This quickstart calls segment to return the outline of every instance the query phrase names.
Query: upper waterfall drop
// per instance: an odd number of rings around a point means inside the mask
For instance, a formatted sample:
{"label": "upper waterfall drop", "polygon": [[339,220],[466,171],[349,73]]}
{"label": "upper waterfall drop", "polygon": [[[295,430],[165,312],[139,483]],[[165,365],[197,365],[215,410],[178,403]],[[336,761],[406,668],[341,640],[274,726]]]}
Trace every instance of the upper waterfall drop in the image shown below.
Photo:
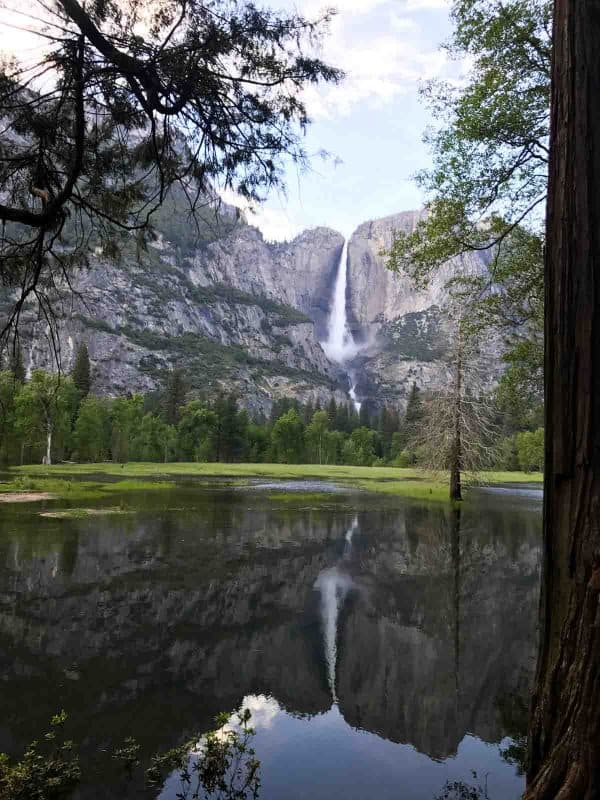
{"label": "upper waterfall drop", "polygon": [[328,358],[342,365],[357,354],[359,348],[355,343],[347,323],[346,297],[348,260],[348,242],[345,238],[337,271],[332,304],[328,322],[328,335],[326,340],[322,342],[322,346]]}

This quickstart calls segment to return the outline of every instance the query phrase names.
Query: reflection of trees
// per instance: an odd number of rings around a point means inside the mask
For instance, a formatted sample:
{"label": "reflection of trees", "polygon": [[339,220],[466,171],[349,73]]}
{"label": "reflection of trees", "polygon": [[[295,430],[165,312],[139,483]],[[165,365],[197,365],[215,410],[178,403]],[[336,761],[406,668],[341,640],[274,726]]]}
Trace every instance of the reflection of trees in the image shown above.
{"label": "reflection of trees", "polygon": [[517,767],[519,774],[524,774],[527,767],[527,737],[529,718],[529,696],[530,674],[523,673],[517,686],[513,692],[499,696],[496,701],[505,734],[513,741],[501,751],[504,759]]}
{"label": "reflection of trees", "polygon": [[[43,551],[31,546],[38,534],[2,539],[0,578],[0,666],[7,679],[0,684],[0,701],[6,726],[21,746],[35,736],[58,707],[70,711],[75,736],[96,760],[99,741],[108,743],[116,730],[135,735],[146,754],[164,749],[193,731],[208,727],[219,709],[237,707],[245,694],[271,694],[290,712],[317,713],[330,707],[322,640],[319,598],[313,587],[318,575],[342,559],[351,518],[347,508],[297,509],[266,506],[264,499],[225,493],[229,507],[221,511],[223,497],[207,495],[186,511],[168,515],[160,506],[134,517],[68,521],[66,537],[49,536]],[[466,506],[457,516],[442,508],[407,505],[395,508],[381,504],[359,510],[358,529],[344,565],[355,587],[342,606],[338,624],[337,691],[340,709],[348,722],[395,741],[410,742],[421,751],[440,758],[453,752],[467,730],[495,742],[512,731],[495,698],[527,692],[518,675],[529,675],[537,585],[538,521],[530,514],[495,514]],[[111,797],[111,766],[97,759],[97,769],[95,798]],[[92,714],[94,737],[87,737]],[[170,506],[184,505],[182,500],[170,499]]]}
{"label": "reflection of trees", "polygon": [[452,563],[454,578],[453,586],[454,600],[454,648],[455,670],[455,680],[457,711],[460,704],[460,595],[461,588],[460,583],[460,534],[461,512],[460,508],[452,508],[450,512],[450,518],[452,558]]}
{"label": "reflection of trees", "polygon": [[509,514],[498,528],[492,514],[468,507],[458,511],[416,508],[405,515],[406,532],[396,536],[389,525],[375,523],[379,545],[376,551],[356,553],[361,572],[354,577],[358,590],[341,619],[338,667],[340,709],[350,724],[367,728],[395,741],[410,742],[421,751],[442,759],[454,752],[467,730],[487,741],[498,741],[510,732],[505,729],[494,699],[511,691],[526,693],[526,685],[519,682],[519,673],[530,674],[533,661],[535,612],[537,589],[538,525],[526,522],[527,515]]}

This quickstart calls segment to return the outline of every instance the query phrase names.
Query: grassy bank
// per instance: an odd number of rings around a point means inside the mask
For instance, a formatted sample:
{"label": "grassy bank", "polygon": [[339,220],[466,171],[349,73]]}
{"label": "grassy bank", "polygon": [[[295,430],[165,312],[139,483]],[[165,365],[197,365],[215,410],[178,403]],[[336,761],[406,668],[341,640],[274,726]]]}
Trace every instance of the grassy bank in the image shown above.
{"label": "grassy bank", "polygon": [[[322,480],[353,488],[420,499],[447,501],[448,486],[443,474],[431,474],[421,470],[390,467],[363,467],[316,465],[193,463],[169,463],[165,464],[132,462],[123,465],[105,462],[94,464],[62,464],[46,467],[35,465],[13,468],[18,475],[16,481],[28,479],[38,482],[40,491],[51,491],[62,497],[68,492],[80,493],[86,485],[86,491],[92,490],[101,494],[143,488],[165,487],[164,479],[182,477],[241,479],[258,478],[280,480]],[[541,473],[501,472],[487,472],[480,475],[478,479],[485,484],[542,482]],[[70,477],[92,475],[122,478],[116,483],[85,482],[64,480]],[[141,483],[143,479],[161,478],[161,482]],[[49,488],[54,480],[56,488]],[[4,485],[10,487],[14,481]],[[5,491],[16,491],[13,487]]]}

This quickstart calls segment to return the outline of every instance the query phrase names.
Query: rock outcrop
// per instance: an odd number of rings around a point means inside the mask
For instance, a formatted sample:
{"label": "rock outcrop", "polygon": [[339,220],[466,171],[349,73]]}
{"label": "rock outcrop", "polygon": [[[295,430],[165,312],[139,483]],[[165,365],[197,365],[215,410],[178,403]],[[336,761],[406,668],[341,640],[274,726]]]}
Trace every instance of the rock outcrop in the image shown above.
{"label": "rock outcrop", "polygon": [[[218,390],[235,392],[252,413],[268,413],[275,398],[294,396],[304,402],[348,401],[346,373],[328,359],[319,343],[326,338],[329,309],[344,238],[338,232],[322,227],[305,231],[288,243],[267,243],[259,232],[226,208],[218,214],[208,211],[197,228],[175,199],[161,209],[155,222],[156,238],[141,249],[132,237],[122,239],[119,260],[110,260],[99,250],[75,278],[76,298],[66,292],[58,328],[62,367],[69,370],[78,344],[86,342],[92,361],[95,392],[112,395],[132,391],[150,391],[160,387],[168,370],[179,366],[188,373],[194,390],[212,394]],[[360,225],[349,240],[347,306],[349,324],[362,349],[350,368],[359,399],[369,401],[374,409],[386,403],[402,407],[413,382],[421,387],[435,389],[447,384],[449,373],[444,358],[448,340],[446,283],[458,270],[480,272],[486,265],[476,254],[447,262],[426,290],[416,290],[408,278],[387,271],[383,252],[391,246],[394,230],[411,231],[423,212],[406,212]],[[23,331],[26,368],[51,367],[52,359],[46,322],[30,318]],[[490,382],[500,371],[499,349],[495,344],[490,355]]]}
{"label": "rock outcrop", "polygon": [[[426,289],[417,289],[408,276],[394,273],[386,268],[386,253],[392,245],[395,231],[410,233],[424,216],[424,211],[409,211],[364,223],[353,233],[348,245],[348,318],[355,338],[363,348],[355,366],[359,396],[377,406],[383,403],[402,406],[414,382],[421,389],[437,389],[447,384],[450,373],[445,358],[451,333],[446,310],[449,298],[448,281],[459,274],[480,274],[487,269],[485,258],[476,253],[464,255],[450,260],[437,271]],[[502,370],[500,341],[491,341],[487,346],[487,360],[489,364],[489,382],[496,380]]]}

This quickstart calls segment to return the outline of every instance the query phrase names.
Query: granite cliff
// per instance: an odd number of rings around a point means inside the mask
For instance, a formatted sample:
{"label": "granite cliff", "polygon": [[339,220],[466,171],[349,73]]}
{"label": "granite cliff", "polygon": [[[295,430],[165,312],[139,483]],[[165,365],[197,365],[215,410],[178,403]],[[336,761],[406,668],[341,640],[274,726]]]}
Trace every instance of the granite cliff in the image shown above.
{"label": "granite cliff", "polygon": [[[112,259],[98,249],[75,281],[76,297],[70,296],[62,303],[59,340],[63,368],[69,369],[78,343],[86,342],[92,359],[95,392],[107,394],[154,390],[162,384],[166,371],[177,366],[188,372],[193,391],[212,392],[222,389],[235,392],[253,413],[267,413],[275,399],[292,395],[302,401],[348,400],[348,370],[357,384],[358,397],[376,408],[386,402],[402,406],[413,381],[427,389],[446,384],[449,374],[443,360],[447,338],[445,313],[446,281],[457,269],[484,270],[485,264],[477,255],[448,263],[425,292],[416,290],[406,278],[388,272],[381,252],[391,244],[394,229],[410,230],[421,212],[406,212],[360,225],[348,242],[346,303],[349,327],[361,349],[354,361],[343,368],[328,359],[320,343],[326,338],[329,310],[344,240],[341,234],[324,227],[307,230],[287,243],[269,243],[230,208],[205,213],[197,230],[176,198],[159,211],[152,240],[141,248],[132,238],[122,241],[119,259]],[[52,365],[47,325],[31,316],[24,328],[25,363],[29,370]]]}
{"label": "granite cliff", "polygon": [[[450,377],[444,358],[450,334],[446,309],[448,298],[447,282],[457,274],[479,274],[486,269],[486,256],[474,253],[452,259],[439,269],[426,289],[417,289],[408,277],[391,272],[386,268],[384,252],[391,247],[394,231],[411,232],[425,212],[408,211],[365,223],[357,228],[350,239],[348,249],[348,316],[354,339],[363,345],[355,364],[358,394],[364,400],[369,400],[376,406],[385,402],[402,405],[415,381],[419,388],[435,389],[445,385]],[[486,344],[490,383],[497,379],[502,370],[500,341],[492,340]]]}

